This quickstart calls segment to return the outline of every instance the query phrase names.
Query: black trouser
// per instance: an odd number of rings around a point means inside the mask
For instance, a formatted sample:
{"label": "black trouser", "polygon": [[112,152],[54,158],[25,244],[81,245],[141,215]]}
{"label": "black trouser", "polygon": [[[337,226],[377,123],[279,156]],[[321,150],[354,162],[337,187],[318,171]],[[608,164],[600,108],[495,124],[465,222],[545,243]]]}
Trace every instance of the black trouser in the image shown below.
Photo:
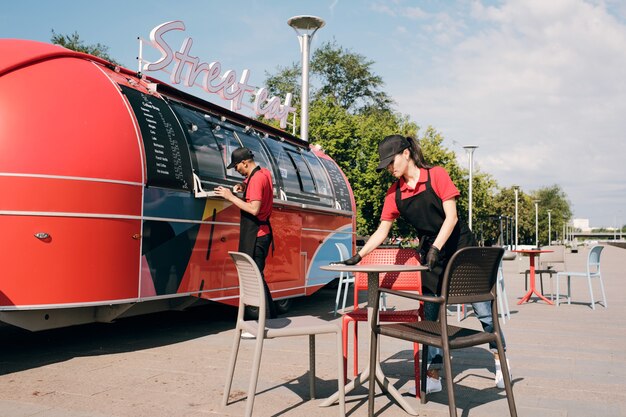
{"label": "black trouser", "polygon": [[264,236],[256,238],[254,252],[252,257],[259,269],[263,280],[267,303],[267,318],[277,318],[277,312],[268,286],[265,280],[264,271],[266,260],[271,244],[271,235],[264,235]]}

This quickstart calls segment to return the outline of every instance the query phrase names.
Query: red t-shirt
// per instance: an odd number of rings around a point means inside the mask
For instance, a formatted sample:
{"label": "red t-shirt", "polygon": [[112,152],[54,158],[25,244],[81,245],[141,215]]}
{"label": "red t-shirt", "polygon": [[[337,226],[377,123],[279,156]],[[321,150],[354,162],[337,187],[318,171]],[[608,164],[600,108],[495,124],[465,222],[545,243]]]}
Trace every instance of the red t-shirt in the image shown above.
{"label": "red t-shirt", "polygon": [[[396,205],[395,196],[398,183],[400,186],[402,200],[418,194],[426,190],[426,182],[428,178],[428,171],[420,167],[420,176],[415,188],[411,190],[402,177],[392,185],[387,191],[381,216],[381,220],[393,221],[398,218],[400,214]],[[446,170],[441,167],[437,166],[430,169],[430,180],[431,186],[436,195],[443,201],[458,197],[460,193],[452,181]]]}
{"label": "red t-shirt", "polygon": [[[243,182],[247,184],[246,198],[246,202],[257,201],[261,201],[261,206],[259,212],[256,217],[263,222],[271,216],[273,205],[273,189],[271,173],[268,169],[262,167],[250,178],[246,178]],[[269,234],[270,230],[268,225],[260,225],[257,237],[263,236]]]}

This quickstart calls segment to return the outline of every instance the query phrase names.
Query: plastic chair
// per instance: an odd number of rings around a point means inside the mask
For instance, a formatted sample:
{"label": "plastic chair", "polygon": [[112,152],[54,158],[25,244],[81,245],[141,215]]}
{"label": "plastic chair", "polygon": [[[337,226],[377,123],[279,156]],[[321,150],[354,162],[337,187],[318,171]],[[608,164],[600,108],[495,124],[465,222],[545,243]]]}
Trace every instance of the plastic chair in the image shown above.
{"label": "plastic chair", "polygon": [[513,252],[505,251],[502,260],[499,265],[498,269],[497,290],[497,294],[499,306],[500,316],[503,320],[503,324],[507,323],[506,322],[506,318],[511,319],[510,312],[506,291],[504,279],[504,275],[502,262],[507,261],[516,260],[517,254]]}
{"label": "plastic chair", "polygon": [[[343,365],[344,375],[347,376],[348,336],[350,323],[354,323],[353,352],[353,368],[354,376],[358,375],[358,329],[357,322],[368,321],[367,309],[358,307],[358,295],[360,291],[367,291],[367,273],[356,273],[354,288],[354,309],[342,316],[343,340]],[[376,249],[362,259],[360,264],[364,265],[371,264],[396,264],[415,265],[419,264],[417,252],[411,249]],[[380,274],[379,287],[407,291],[415,291],[421,293],[421,276],[420,271],[414,272],[392,273]],[[415,322],[423,318],[423,310],[420,304],[419,308],[399,311],[388,310],[379,312],[380,320],[384,322]],[[419,396],[419,360],[418,356],[419,344],[414,342],[414,357],[416,396]]]}
{"label": "plastic chair", "polygon": [[[511,416],[517,416],[508,366],[501,339],[501,331],[498,318],[497,301],[497,276],[504,249],[495,247],[467,247],[456,252],[452,257],[444,273],[441,296],[424,296],[381,288],[379,291],[423,302],[428,301],[441,304],[440,312],[438,321],[422,321],[411,323],[379,324],[377,320],[372,320],[372,330],[371,357],[373,366],[377,357],[378,337],[382,335],[423,344],[421,374],[421,403],[426,403],[426,375],[428,346],[440,347],[443,351],[444,367],[445,372],[450,416],[457,416],[454,392],[450,350],[485,344],[491,342],[496,342],[501,364],[509,408]],[[491,301],[494,326],[493,333],[450,325],[447,322],[447,306],[455,304],[463,304],[484,301]],[[369,416],[373,416],[375,379],[370,375],[369,392]],[[378,297],[375,297],[374,313],[378,310]]]}
{"label": "plastic chair", "polygon": [[556,276],[556,305],[559,306],[560,302],[560,298],[559,294],[560,288],[559,281],[561,276],[567,276],[567,298],[568,304],[571,304],[571,277],[585,277],[587,278],[591,301],[591,306],[595,311],[595,303],[592,285],[592,279],[596,278],[599,280],[602,293],[604,307],[608,308],[600,267],[600,263],[601,253],[604,247],[596,245],[591,248],[588,254],[587,265],[586,272],[569,272],[571,271],[558,272]]}
{"label": "plastic chair", "polygon": [[[261,275],[257,266],[249,255],[243,253],[230,251],[229,254],[235,263],[238,273],[240,288],[239,307],[231,356],[223,398],[223,406],[227,406],[231,389],[242,332],[249,332],[255,336],[255,348],[245,412],[245,417],[251,417],[252,414],[264,340],[281,337],[292,336],[309,336],[309,373],[310,395],[311,399],[315,399],[315,334],[336,334],[339,404],[339,416],[345,416],[344,376],[342,367],[343,363],[343,358],[341,350],[341,329],[336,325],[312,316],[302,316],[287,318],[266,319],[266,299]],[[244,314],[245,306],[254,306],[259,308],[259,320],[244,320]]]}
{"label": "plastic chair", "polygon": [[[350,273],[344,272],[340,272],[339,280],[336,297],[335,303],[334,314],[336,316],[339,304],[340,297],[343,287],[343,295],[342,312],[345,310],[347,295],[350,284],[354,283],[354,275]],[[339,253],[340,259],[342,261],[349,258],[350,256],[348,249],[343,243],[334,243]]]}
{"label": "plastic chair", "polygon": [[[503,324],[506,324],[506,319],[511,319],[507,295],[505,286],[504,277],[503,266],[501,261],[498,270],[498,274],[497,287],[500,316],[503,320]],[[463,312],[463,319],[467,317],[466,305],[457,304],[457,321],[461,322],[461,312]],[[515,260],[517,256],[515,252],[506,251],[503,257],[503,261]]]}

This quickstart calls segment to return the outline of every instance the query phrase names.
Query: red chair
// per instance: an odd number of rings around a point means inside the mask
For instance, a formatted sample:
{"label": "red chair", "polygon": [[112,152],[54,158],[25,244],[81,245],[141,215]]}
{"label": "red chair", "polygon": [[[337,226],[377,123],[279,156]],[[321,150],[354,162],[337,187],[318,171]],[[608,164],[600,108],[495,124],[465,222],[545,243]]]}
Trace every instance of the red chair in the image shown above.
{"label": "red chair", "polygon": [[[347,377],[348,337],[348,327],[350,323],[354,323],[353,355],[354,370],[354,376],[358,375],[358,329],[357,322],[368,320],[367,308],[360,308],[358,304],[358,296],[360,291],[367,291],[367,273],[356,273],[354,287],[354,307],[352,311],[344,314],[342,318],[343,354],[344,377]],[[360,265],[375,264],[392,264],[415,265],[419,264],[419,255],[412,249],[391,248],[376,249],[362,259]],[[380,288],[385,288],[403,291],[415,291],[421,293],[421,272],[414,272],[390,273],[380,274],[379,283]],[[416,322],[423,318],[423,309],[420,302],[419,308],[410,310],[397,311],[389,310],[379,312],[380,322]],[[416,390],[416,397],[419,397],[419,344],[415,342],[413,347]]]}

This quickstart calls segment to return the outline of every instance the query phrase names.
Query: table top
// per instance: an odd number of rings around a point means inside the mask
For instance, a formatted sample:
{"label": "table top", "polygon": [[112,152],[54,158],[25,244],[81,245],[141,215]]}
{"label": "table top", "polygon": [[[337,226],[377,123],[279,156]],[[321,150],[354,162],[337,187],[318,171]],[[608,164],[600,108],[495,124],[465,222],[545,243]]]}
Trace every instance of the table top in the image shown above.
{"label": "table top", "polygon": [[554,252],[553,250],[529,249],[521,249],[517,250],[512,250],[512,252],[520,253],[525,254],[532,254],[549,253]]}
{"label": "table top", "polygon": [[376,272],[380,273],[387,272],[399,272],[422,271],[428,270],[428,267],[423,265],[407,265],[385,264],[348,265],[340,264],[332,264],[330,265],[320,266],[320,269],[329,271],[350,272]]}

